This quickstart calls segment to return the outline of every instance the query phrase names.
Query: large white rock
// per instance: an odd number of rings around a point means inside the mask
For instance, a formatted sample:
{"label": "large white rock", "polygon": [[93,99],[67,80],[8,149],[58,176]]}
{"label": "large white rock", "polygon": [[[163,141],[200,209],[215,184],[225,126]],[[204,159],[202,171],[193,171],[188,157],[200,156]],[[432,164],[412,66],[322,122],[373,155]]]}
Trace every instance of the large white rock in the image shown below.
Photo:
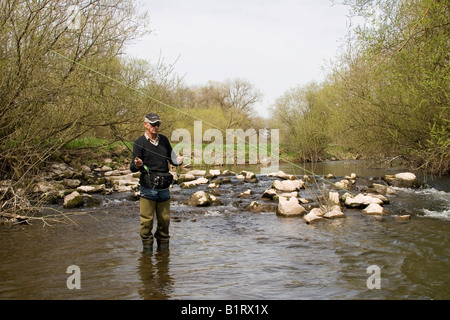
{"label": "large white rock", "polygon": [[288,199],[284,197],[280,197],[277,209],[277,215],[290,217],[301,216],[306,212],[305,208],[301,206],[297,198],[293,197],[292,197]]}
{"label": "large white rock", "polygon": [[423,184],[417,179],[416,175],[410,172],[401,172],[403,173],[398,173],[394,175],[386,175],[385,177],[385,181],[389,184],[395,187],[410,188],[419,187]]}
{"label": "large white rock", "polygon": [[339,193],[337,192],[329,192],[329,194],[328,198],[330,203],[337,205],[340,203],[339,197]]}
{"label": "large white rock", "polygon": [[351,187],[351,182],[349,180],[345,179],[338,181],[333,184],[336,188],[341,189],[350,189]]}
{"label": "large white rock", "polygon": [[416,175],[410,172],[402,172],[404,173],[399,173],[394,175],[394,178],[399,179],[410,181],[413,181],[417,179]]}
{"label": "large white rock", "polygon": [[254,172],[246,171],[241,171],[239,175],[238,175],[235,177],[239,180],[245,180],[245,182],[253,183],[257,183],[258,181],[258,179],[255,173]]}
{"label": "large white rock", "polygon": [[198,176],[202,177],[206,175],[206,170],[192,170],[190,171],[186,174],[190,174],[193,175],[197,177]]}
{"label": "large white rock", "polygon": [[355,208],[362,207],[366,207],[372,203],[381,204],[384,202],[379,198],[368,195],[360,194],[359,194],[354,197],[350,195],[348,195],[345,199],[345,205],[348,207]]}
{"label": "large white rock", "polygon": [[217,176],[216,177],[220,175],[221,175],[221,171],[217,169],[211,169],[210,171],[209,169],[209,174],[213,176]]}
{"label": "large white rock", "polygon": [[285,180],[281,181],[279,180],[275,180],[272,184],[272,188],[273,188],[280,191],[286,192],[290,192],[297,191],[304,187],[304,182],[301,180]]}
{"label": "large white rock", "polygon": [[182,188],[193,188],[199,186],[199,185],[208,183],[208,179],[202,177],[192,181],[186,182],[181,183],[180,186]]}
{"label": "large white rock", "polygon": [[286,173],[282,171],[278,171],[276,172],[275,172],[267,174],[268,177],[277,177],[283,179],[290,180],[294,180],[297,178],[293,175],[287,174]]}
{"label": "large white rock", "polygon": [[362,210],[368,215],[388,215],[387,211],[379,204],[373,203],[372,202],[369,206]]}
{"label": "large white rock", "polygon": [[77,191],[87,193],[97,193],[105,191],[106,187],[105,184],[100,184],[102,185],[95,185],[79,186],[77,189]]}
{"label": "large white rock", "polygon": [[184,173],[186,174],[181,174],[178,178],[177,182],[180,184],[184,182],[187,182],[195,180],[196,178],[193,174],[189,173]]}
{"label": "large white rock", "polygon": [[309,213],[304,216],[303,217],[302,219],[308,224],[323,220],[323,214],[324,214],[322,210],[317,208],[313,208]]}
{"label": "large white rock", "polygon": [[323,216],[326,218],[330,219],[339,218],[344,218],[345,216],[345,215],[341,210],[341,209],[339,205],[336,205],[332,207],[330,211],[326,212]]}

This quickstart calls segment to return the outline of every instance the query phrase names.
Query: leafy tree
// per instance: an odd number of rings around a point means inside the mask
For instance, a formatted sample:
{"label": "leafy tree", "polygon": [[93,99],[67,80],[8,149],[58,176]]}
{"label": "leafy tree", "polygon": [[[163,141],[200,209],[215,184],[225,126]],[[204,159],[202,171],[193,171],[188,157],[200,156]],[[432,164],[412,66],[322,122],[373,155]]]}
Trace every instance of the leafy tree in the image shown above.
{"label": "leafy tree", "polygon": [[326,102],[322,100],[320,93],[323,89],[317,83],[312,83],[303,87],[293,88],[277,99],[274,105],[271,109],[271,117],[276,121],[281,131],[281,135],[282,143],[287,146],[290,150],[294,151],[299,155],[299,160],[306,161],[318,161],[324,159],[329,139],[327,127],[328,117],[328,107]]}
{"label": "leafy tree", "polygon": [[449,80],[449,22],[448,18],[449,4],[445,1],[420,0],[376,1],[348,0],[343,3],[350,5],[355,16],[362,17],[364,22],[353,29],[345,52],[337,63],[334,72],[329,79],[329,84],[334,86],[338,105],[336,113],[340,114],[340,124],[335,123],[333,127],[340,127],[346,139],[342,141],[349,147],[371,157],[400,156],[408,160],[417,168],[424,168],[440,174],[448,174],[450,166],[450,151],[448,147],[450,134],[449,118],[450,114],[448,94]]}
{"label": "leafy tree", "polygon": [[[96,128],[106,127],[111,124],[124,122],[130,115],[128,106],[134,104],[135,98],[120,85],[109,79],[116,78],[132,86],[134,79],[127,79],[122,62],[118,57],[122,52],[124,45],[133,39],[147,32],[146,15],[139,15],[137,5],[131,0],[74,1],[70,3],[62,0],[3,0],[0,5],[0,159],[1,179],[11,179],[15,185],[29,186],[42,164],[66,143]],[[107,76],[99,76],[99,72]]]}

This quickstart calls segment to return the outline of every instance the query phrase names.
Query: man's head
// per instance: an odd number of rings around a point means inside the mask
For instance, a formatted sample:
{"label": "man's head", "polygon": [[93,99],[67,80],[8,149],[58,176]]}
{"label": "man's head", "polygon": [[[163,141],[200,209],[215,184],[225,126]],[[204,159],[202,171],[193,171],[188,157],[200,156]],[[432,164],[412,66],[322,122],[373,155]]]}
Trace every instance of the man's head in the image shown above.
{"label": "man's head", "polygon": [[159,117],[156,113],[150,113],[145,116],[144,124],[148,132],[152,134],[157,134],[159,130],[159,127],[161,123],[161,121]]}

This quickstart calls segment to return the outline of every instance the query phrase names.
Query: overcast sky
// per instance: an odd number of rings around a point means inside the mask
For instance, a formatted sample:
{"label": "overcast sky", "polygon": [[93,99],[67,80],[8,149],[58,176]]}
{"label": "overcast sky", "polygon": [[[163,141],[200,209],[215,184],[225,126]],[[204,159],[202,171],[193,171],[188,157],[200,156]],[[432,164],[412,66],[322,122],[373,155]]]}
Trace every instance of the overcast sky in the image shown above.
{"label": "overcast sky", "polygon": [[327,62],[335,58],[339,47],[348,30],[348,7],[341,5],[332,5],[330,0],[188,0],[148,0],[141,2],[149,13],[152,33],[129,47],[127,52],[134,57],[145,59],[156,63],[161,56],[168,65],[176,61],[175,72],[184,78],[184,83],[189,86],[206,84],[209,80],[218,81],[239,78],[249,81],[263,94],[263,102],[257,106],[259,114],[268,117],[267,108],[274,103],[275,99],[291,88],[304,85],[312,81],[321,81],[325,73],[323,69]]}

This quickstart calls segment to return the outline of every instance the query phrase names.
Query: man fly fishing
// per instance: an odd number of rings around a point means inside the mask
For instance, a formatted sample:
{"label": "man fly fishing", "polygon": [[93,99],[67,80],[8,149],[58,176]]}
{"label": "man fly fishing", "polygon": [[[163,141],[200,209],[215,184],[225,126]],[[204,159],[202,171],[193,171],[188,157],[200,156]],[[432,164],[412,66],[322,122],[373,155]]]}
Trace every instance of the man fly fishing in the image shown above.
{"label": "man fly fishing", "polygon": [[[173,180],[173,177],[169,170],[168,162],[175,166],[180,166],[183,161],[183,157],[176,155],[172,149],[169,140],[166,136],[159,134],[159,130],[161,123],[159,116],[154,113],[149,113],[144,118],[145,133],[134,142],[133,149],[133,158],[130,165],[131,172],[140,172],[140,235],[143,245],[143,253],[152,253],[154,238],[156,238],[158,249],[169,249],[170,199],[170,192],[169,188]],[[155,213],[157,220],[157,227],[153,237],[152,232]]]}

